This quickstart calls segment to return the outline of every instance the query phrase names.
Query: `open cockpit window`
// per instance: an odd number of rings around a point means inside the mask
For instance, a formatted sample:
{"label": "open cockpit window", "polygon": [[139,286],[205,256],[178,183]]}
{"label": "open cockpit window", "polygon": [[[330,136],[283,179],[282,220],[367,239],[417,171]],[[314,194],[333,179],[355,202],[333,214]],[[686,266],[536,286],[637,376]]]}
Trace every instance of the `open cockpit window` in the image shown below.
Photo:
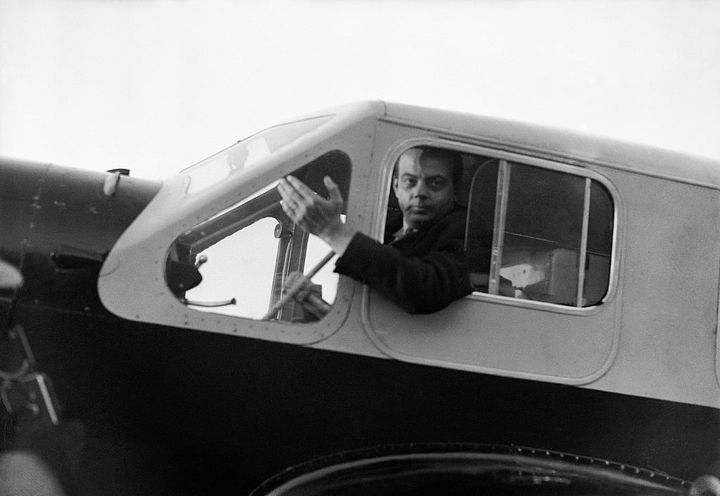
{"label": "open cockpit window", "polygon": [[601,183],[584,175],[497,159],[485,159],[473,174],[468,195],[468,219],[466,237],[466,247],[473,285],[476,291],[578,307],[597,305],[608,292],[613,238],[614,210],[611,194]]}
{"label": "open cockpit window", "polygon": [[[295,298],[282,303],[283,296],[297,273],[306,273],[330,251],[324,243],[295,225],[285,214],[280,205],[280,197],[274,180],[249,197],[191,228],[178,237],[171,247],[166,264],[166,282],[171,291],[182,303],[198,310],[255,319],[268,319],[292,322],[316,321],[319,317],[306,309],[313,306],[300,305]],[[328,175],[338,184],[346,199],[349,191],[351,166],[349,157],[343,152],[331,151],[291,173],[320,194],[327,194],[322,179]],[[306,297],[314,298],[318,305],[332,305],[339,278],[333,273],[330,261],[315,275]]]}
{"label": "open cockpit window", "polygon": [[[585,308],[600,303],[609,290],[614,221],[614,208],[611,194],[605,186],[579,169],[576,174],[568,166],[533,165],[481,155],[460,152],[463,167],[462,180],[455,185],[455,201],[467,209],[465,247],[471,282],[476,292]],[[388,217],[396,215],[397,200],[391,191]]]}

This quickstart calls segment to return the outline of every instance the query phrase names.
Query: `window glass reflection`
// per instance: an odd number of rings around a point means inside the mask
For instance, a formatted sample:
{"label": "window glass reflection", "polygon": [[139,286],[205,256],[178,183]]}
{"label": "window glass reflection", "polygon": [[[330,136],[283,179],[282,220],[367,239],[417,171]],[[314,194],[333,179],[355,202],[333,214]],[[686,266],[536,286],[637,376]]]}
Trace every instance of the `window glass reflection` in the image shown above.
{"label": "window glass reflection", "polygon": [[181,172],[189,176],[187,194],[194,194],[206,189],[231,175],[250,168],[257,164],[264,158],[292,143],[301,137],[315,129],[331,118],[331,116],[321,116],[272,127],[242,140],[230,147]]}

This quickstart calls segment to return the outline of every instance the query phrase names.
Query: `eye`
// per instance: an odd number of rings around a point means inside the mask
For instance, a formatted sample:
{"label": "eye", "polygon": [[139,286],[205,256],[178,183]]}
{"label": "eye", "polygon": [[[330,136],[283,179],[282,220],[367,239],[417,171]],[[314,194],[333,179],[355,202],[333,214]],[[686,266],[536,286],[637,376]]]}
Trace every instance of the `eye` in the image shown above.
{"label": "eye", "polygon": [[402,179],[402,186],[405,188],[411,188],[415,186],[417,182],[417,178],[408,177],[406,177]]}
{"label": "eye", "polygon": [[435,177],[427,179],[427,184],[428,188],[432,190],[437,191],[444,189],[447,184],[446,178],[440,177]]}

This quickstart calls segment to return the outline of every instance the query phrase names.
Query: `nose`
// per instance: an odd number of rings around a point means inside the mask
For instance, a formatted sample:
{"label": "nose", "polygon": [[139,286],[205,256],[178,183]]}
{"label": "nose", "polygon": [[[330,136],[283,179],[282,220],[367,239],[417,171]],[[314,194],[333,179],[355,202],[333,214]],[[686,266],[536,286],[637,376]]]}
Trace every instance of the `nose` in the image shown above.
{"label": "nose", "polygon": [[427,197],[428,195],[428,190],[424,180],[420,179],[417,183],[414,191],[414,195],[418,197]]}

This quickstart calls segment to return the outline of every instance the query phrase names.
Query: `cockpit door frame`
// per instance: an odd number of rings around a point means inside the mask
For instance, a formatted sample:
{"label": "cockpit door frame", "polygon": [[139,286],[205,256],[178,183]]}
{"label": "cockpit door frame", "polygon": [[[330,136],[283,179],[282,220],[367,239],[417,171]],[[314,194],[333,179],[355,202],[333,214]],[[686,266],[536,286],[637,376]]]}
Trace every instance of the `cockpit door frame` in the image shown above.
{"label": "cockpit door frame", "polygon": [[[339,150],[349,157],[351,165],[350,195],[347,220],[358,225],[364,225],[363,213],[353,195],[363,195],[356,185],[363,184],[365,174],[371,161],[378,117],[384,112],[384,105],[376,103],[340,109],[328,122],[239,175],[231,176],[195,196],[187,196],[187,179],[181,175],[170,178],[146,209],[119,239],[102,268],[98,288],[102,301],[111,312],[127,319],[183,328],[298,344],[312,344],[325,340],[339,330],[350,310],[355,283],[347,278],[339,277],[335,302],[330,311],[321,321],[304,324],[275,321],[263,321],[200,311],[184,305],[174,296],[165,283],[164,269],[168,250],[178,237],[204,220],[210,218],[330,151]],[[293,265],[303,261],[296,256]],[[135,289],[131,293],[127,289],[131,286]]]}

